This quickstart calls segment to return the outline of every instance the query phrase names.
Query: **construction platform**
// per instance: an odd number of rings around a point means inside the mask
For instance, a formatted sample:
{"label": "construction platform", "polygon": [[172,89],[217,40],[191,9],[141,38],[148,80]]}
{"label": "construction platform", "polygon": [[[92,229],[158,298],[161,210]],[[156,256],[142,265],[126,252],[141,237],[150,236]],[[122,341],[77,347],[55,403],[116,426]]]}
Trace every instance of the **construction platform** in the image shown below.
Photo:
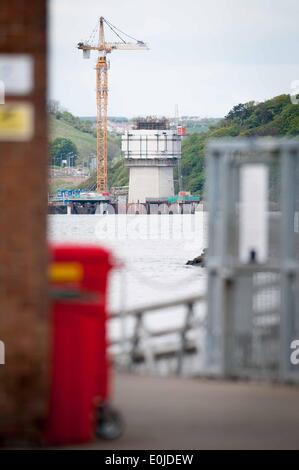
{"label": "construction platform", "polygon": [[48,203],[48,213],[53,214],[126,214],[124,213],[133,214],[194,214],[199,206],[199,198],[194,197],[193,199],[179,200],[174,201],[170,198],[152,198],[143,203],[119,203],[107,198],[100,197],[96,198],[78,198],[72,199],[52,198]]}
{"label": "construction platform", "polygon": [[126,429],[123,437],[116,441],[109,442],[101,441],[80,448],[113,450],[130,449],[199,449],[299,449],[299,387],[292,386],[198,379],[163,378],[116,373],[114,382],[115,398],[114,403],[121,411],[126,422]]}

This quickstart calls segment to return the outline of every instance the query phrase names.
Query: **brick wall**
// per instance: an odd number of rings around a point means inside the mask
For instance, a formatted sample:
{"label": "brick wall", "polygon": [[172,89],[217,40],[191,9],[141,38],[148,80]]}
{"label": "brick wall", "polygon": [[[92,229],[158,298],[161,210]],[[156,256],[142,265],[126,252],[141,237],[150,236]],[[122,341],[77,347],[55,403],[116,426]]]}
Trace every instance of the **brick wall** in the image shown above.
{"label": "brick wall", "polygon": [[0,136],[0,339],[5,342],[6,364],[0,366],[0,437],[6,439],[16,438],[29,441],[37,436],[46,413],[47,397],[47,344],[48,340],[47,321],[47,289],[46,268],[47,258],[46,235],[47,157],[46,81],[46,0],[0,0],[0,55],[9,53],[28,54],[33,57],[34,71],[34,87],[31,93],[22,97],[6,96],[6,103],[19,101],[32,103],[35,115],[34,122],[34,137],[27,142],[5,142]]}

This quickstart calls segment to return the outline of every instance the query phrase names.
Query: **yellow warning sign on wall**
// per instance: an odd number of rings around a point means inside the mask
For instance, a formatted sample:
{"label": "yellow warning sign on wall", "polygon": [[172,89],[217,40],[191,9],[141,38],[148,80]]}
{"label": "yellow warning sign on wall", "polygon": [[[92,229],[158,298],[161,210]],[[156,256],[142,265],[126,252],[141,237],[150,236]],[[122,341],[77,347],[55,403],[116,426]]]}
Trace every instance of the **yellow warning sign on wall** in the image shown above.
{"label": "yellow warning sign on wall", "polygon": [[10,102],[6,104],[0,105],[0,141],[28,141],[32,139],[34,132],[34,115],[33,106],[29,103]]}

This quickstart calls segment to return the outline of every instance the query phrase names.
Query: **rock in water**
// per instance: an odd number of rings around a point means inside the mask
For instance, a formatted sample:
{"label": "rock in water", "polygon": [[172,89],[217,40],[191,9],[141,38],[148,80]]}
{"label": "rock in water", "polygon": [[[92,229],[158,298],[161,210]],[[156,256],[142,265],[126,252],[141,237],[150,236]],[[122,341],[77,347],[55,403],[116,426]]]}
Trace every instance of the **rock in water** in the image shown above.
{"label": "rock in water", "polygon": [[186,264],[187,265],[198,266],[205,267],[205,260],[207,253],[207,249],[203,249],[202,254],[192,260],[188,260]]}

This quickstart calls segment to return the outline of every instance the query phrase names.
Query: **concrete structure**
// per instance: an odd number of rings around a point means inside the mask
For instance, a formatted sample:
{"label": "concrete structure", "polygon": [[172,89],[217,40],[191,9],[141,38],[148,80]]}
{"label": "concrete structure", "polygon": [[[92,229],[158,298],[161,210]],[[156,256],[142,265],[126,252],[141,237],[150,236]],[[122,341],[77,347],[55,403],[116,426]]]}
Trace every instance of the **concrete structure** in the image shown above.
{"label": "concrete structure", "polygon": [[159,119],[147,118],[143,120],[138,120],[134,129],[125,133],[122,138],[122,151],[124,155],[126,164],[129,168],[129,203],[145,203],[147,198],[160,198],[169,197],[174,195],[174,188],[173,169],[181,155],[181,139],[175,131],[169,129],[168,123],[166,119]]}

